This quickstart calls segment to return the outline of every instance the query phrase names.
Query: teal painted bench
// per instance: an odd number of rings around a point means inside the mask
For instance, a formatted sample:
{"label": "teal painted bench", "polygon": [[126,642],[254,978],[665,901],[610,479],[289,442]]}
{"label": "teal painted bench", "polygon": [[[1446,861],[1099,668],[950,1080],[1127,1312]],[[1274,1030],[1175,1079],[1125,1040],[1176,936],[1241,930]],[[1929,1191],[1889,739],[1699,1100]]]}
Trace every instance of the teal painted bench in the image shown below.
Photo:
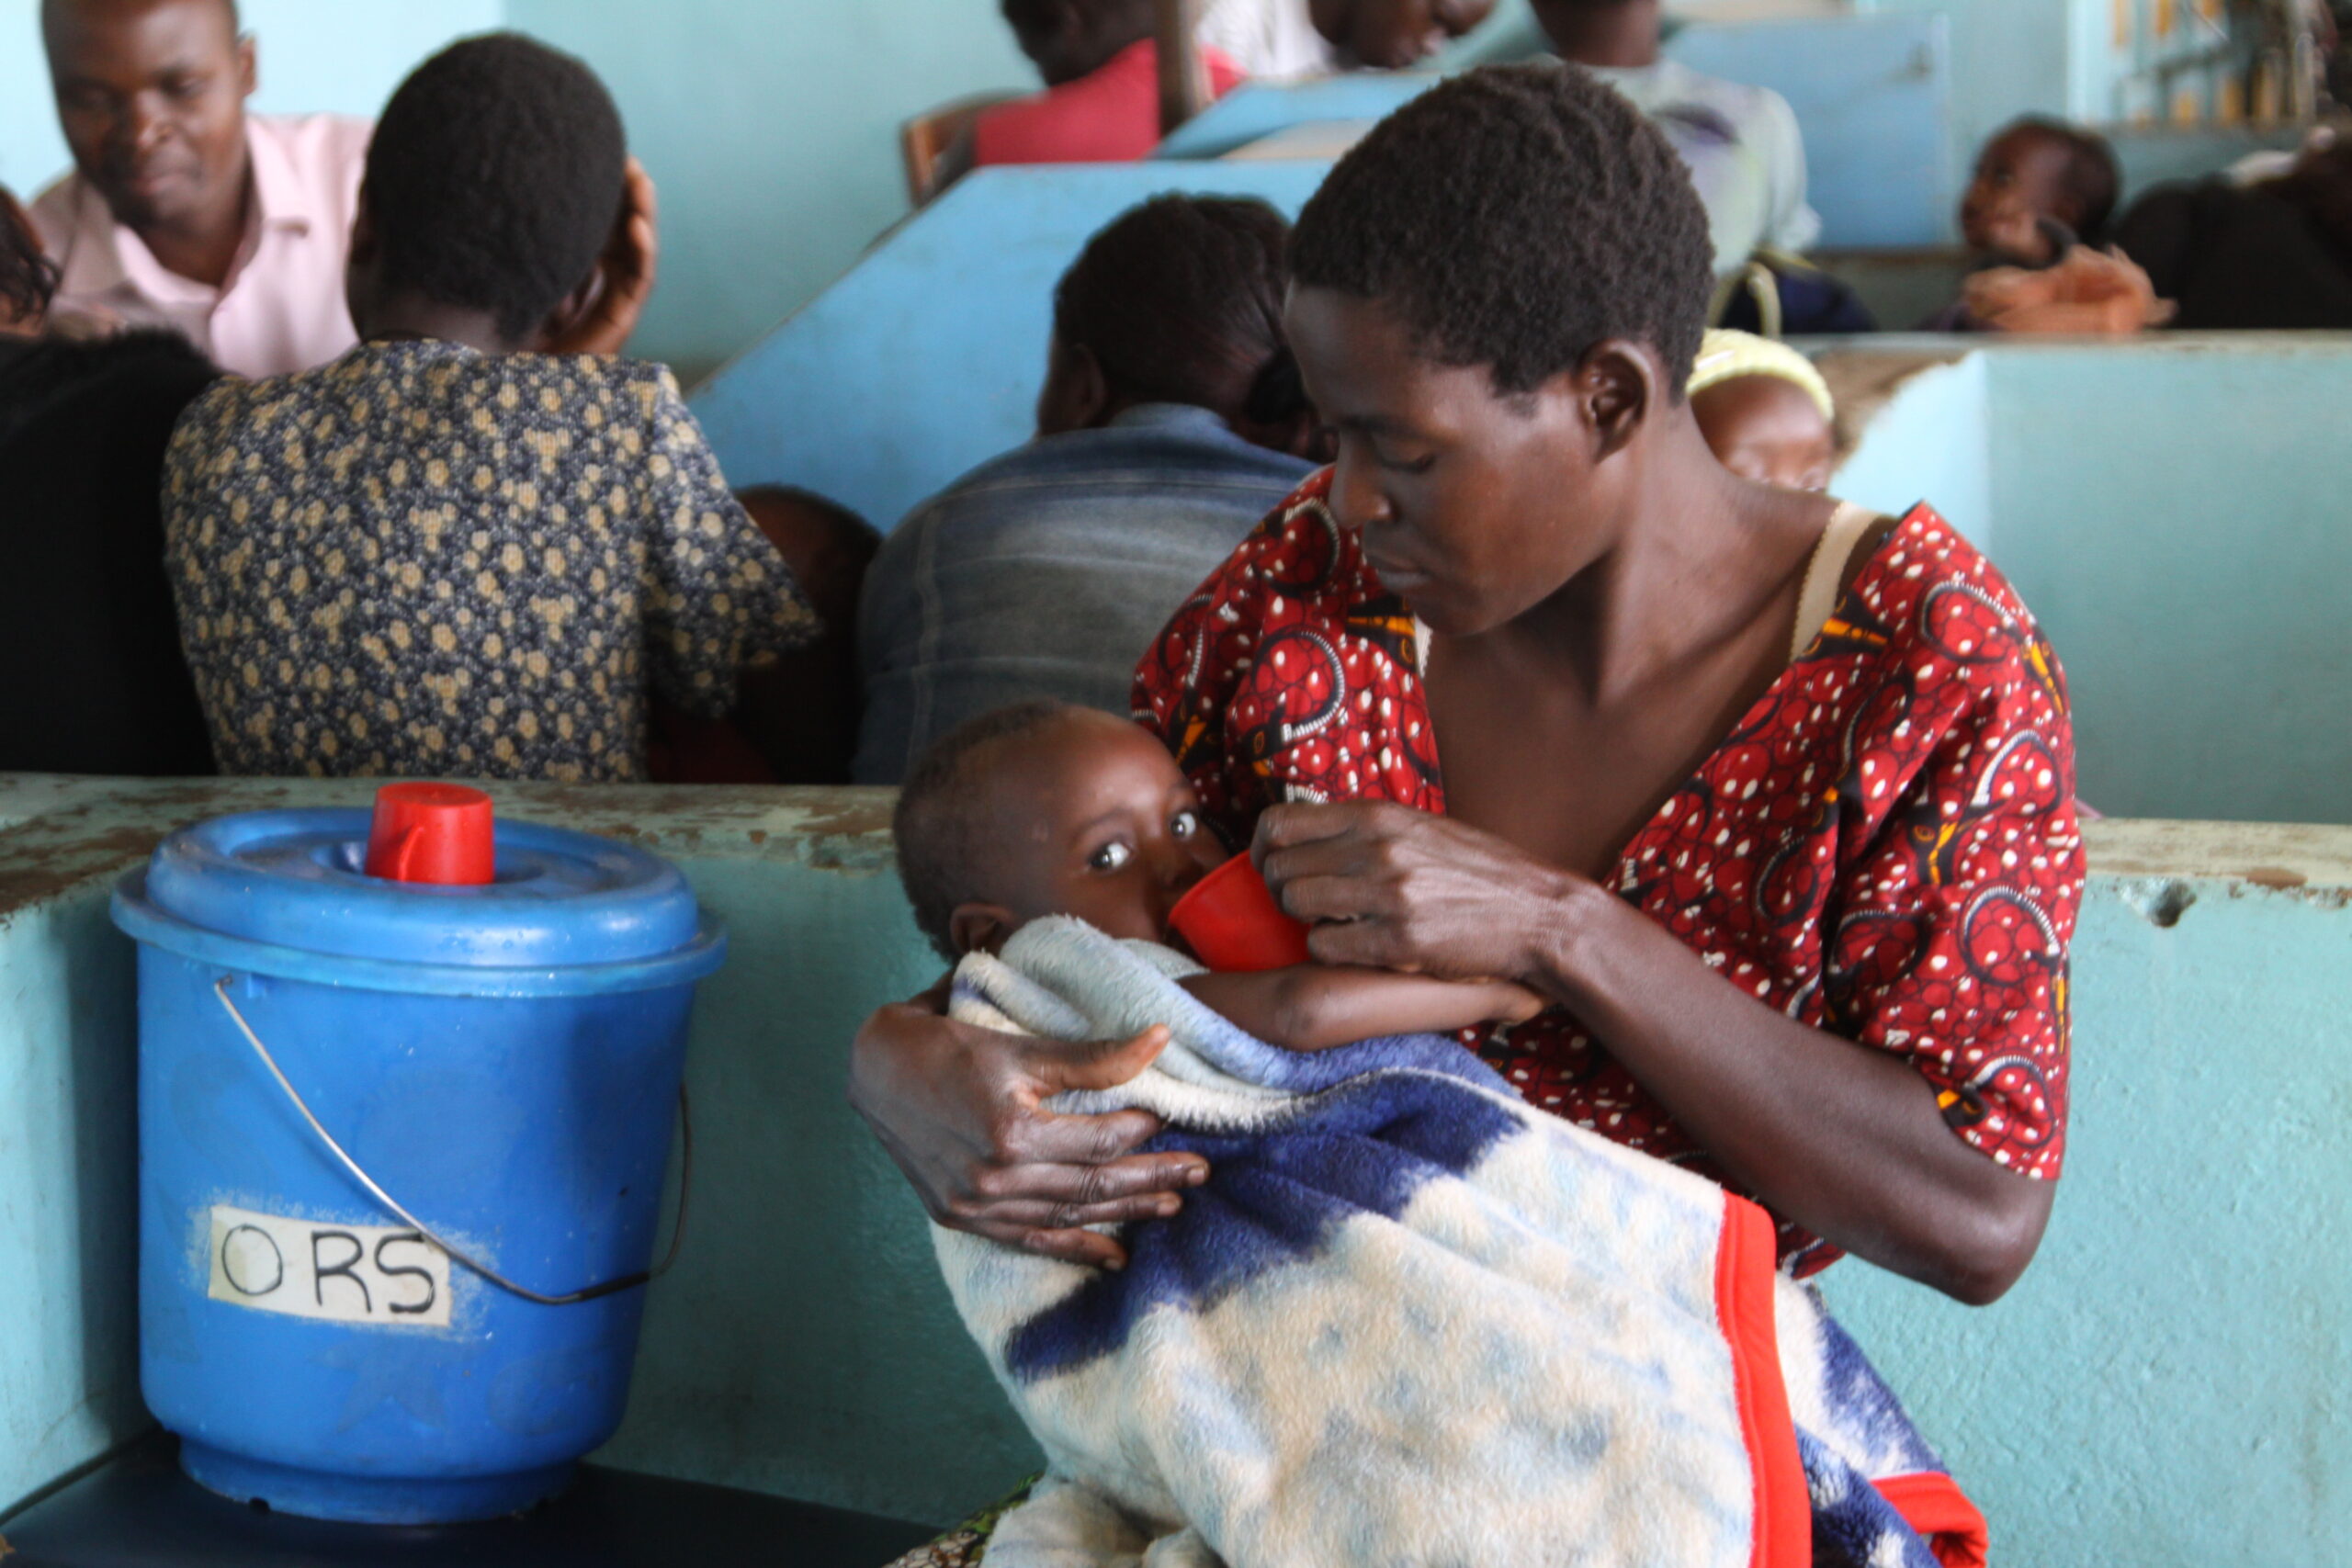
{"label": "teal painted bench", "polygon": [[[2352,1004],[2352,829],[2109,820],[2088,829],[2094,878],[2077,945],[2075,1119],[2069,1173],[2041,1260],[2007,1300],[1972,1311],[1850,1261],[1826,1277],[1830,1299],[1886,1368],[1993,1518],[2007,1560],[2048,1567],[2329,1562],[2352,1527],[2352,1445],[2343,1441],[2352,1348],[2342,1260],[2352,1249],[2343,1174],[2352,1168],[2352,1055],[2340,1048]],[[699,1005],[690,1066],[699,1138],[695,1214],[681,1265],[653,1290],[628,1421],[600,1463],[895,1517],[943,1524],[1000,1494],[1038,1461],[944,1297],[919,1207],[842,1100],[845,1042],[868,1008],[926,984],[936,968],[905,915],[891,870],[884,793],[525,786],[496,790],[505,812],[634,840],[676,859],[736,935],[733,957]],[[309,783],[145,784],[0,782],[0,1249],[19,1285],[0,1322],[0,1508],[145,1430],[137,1392],[130,1239],[133,1220],[131,954],[104,918],[106,891],[173,824],[240,808],[356,799],[365,788]]]}

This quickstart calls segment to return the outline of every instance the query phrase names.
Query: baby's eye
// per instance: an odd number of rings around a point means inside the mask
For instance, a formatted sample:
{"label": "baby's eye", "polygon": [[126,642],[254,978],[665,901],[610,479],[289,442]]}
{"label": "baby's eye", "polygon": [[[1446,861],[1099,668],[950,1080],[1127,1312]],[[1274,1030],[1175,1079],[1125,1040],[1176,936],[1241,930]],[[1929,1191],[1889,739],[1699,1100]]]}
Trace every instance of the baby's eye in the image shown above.
{"label": "baby's eye", "polygon": [[1171,836],[1180,840],[1188,840],[1198,834],[1202,827],[1197,812],[1186,810],[1178,813],[1170,821],[1170,829]]}
{"label": "baby's eye", "polygon": [[1133,859],[1133,850],[1127,843],[1114,840],[1100,847],[1089,856],[1087,863],[1091,869],[1100,872],[1114,872],[1125,867]]}

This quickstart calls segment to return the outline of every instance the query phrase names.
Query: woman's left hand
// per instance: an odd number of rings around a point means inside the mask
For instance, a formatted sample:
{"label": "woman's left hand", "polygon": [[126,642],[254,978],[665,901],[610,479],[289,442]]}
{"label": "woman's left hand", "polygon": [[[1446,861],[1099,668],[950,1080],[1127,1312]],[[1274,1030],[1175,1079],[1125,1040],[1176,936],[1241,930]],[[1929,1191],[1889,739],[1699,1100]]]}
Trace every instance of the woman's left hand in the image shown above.
{"label": "woman's left hand", "polygon": [[602,256],[603,288],[588,313],[548,350],[551,353],[615,355],[622,354],[652,295],[658,274],[659,248],[658,195],[651,176],[633,155],[626,162],[624,200]]}
{"label": "woman's left hand", "polygon": [[1318,962],[1368,965],[1452,979],[1505,979],[1538,985],[1552,966],[1545,958],[1570,897],[1586,880],[1537,863],[1500,838],[1453,821],[1390,803],[1274,806],[1261,816],[1252,852],[1280,902],[1294,917],[1314,923],[1309,948]]}

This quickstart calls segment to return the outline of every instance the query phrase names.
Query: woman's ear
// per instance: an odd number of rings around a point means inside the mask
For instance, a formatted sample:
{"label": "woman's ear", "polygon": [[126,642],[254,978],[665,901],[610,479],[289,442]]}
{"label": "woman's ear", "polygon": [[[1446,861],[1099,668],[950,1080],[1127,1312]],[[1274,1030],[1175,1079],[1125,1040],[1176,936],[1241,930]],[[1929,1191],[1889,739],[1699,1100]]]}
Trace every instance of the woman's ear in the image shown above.
{"label": "woman's ear", "polygon": [[993,904],[971,903],[957,906],[949,918],[948,931],[951,944],[959,956],[975,952],[998,953],[1022,923],[1010,908]]}
{"label": "woman's ear", "polygon": [[1664,373],[1653,350],[1629,340],[1612,338],[1595,344],[1572,374],[1575,392],[1596,442],[1595,459],[1605,457],[1627,446],[1653,415],[1669,403]]}
{"label": "woman's ear", "polygon": [[377,232],[369,190],[364,180],[357,196],[345,266],[345,291],[347,310],[360,337],[365,340],[371,333],[370,321],[377,292],[375,274],[380,254],[380,242]]}
{"label": "woman's ear", "polygon": [[1057,334],[1050,344],[1047,375],[1036,408],[1037,434],[1042,437],[1100,427],[1109,420],[1113,400],[1108,379],[1095,354],[1084,344],[1067,344]]}
{"label": "woman's ear", "polygon": [[1236,433],[1254,445],[1320,465],[1331,463],[1336,457],[1336,441],[1313,407],[1307,405],[1274,422],[1243,419],[1231,423]]}
{"label": "woman's ear", "polygon": [[549,312],[526,347],[531,352],[563,352],[559,346],[576,334],[602,300],[606,288],[605,263],[601,257],[593,266],[588,276]]}

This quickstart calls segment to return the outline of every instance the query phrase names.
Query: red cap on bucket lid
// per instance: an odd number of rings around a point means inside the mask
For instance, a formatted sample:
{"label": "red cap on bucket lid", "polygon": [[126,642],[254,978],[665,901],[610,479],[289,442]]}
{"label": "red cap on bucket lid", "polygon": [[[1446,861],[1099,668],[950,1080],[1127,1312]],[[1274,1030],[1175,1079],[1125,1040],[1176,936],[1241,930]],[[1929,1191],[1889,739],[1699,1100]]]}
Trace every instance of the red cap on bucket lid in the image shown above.
{"label": "red cap on bucket lid", "polygon": [[376,797],[365,867],[368,875],[402,882],[452,886],[485,886],[494,879],[493,814],[492,797],[481,791],[464,786],[429,783],[400,783],[380,786]]}

